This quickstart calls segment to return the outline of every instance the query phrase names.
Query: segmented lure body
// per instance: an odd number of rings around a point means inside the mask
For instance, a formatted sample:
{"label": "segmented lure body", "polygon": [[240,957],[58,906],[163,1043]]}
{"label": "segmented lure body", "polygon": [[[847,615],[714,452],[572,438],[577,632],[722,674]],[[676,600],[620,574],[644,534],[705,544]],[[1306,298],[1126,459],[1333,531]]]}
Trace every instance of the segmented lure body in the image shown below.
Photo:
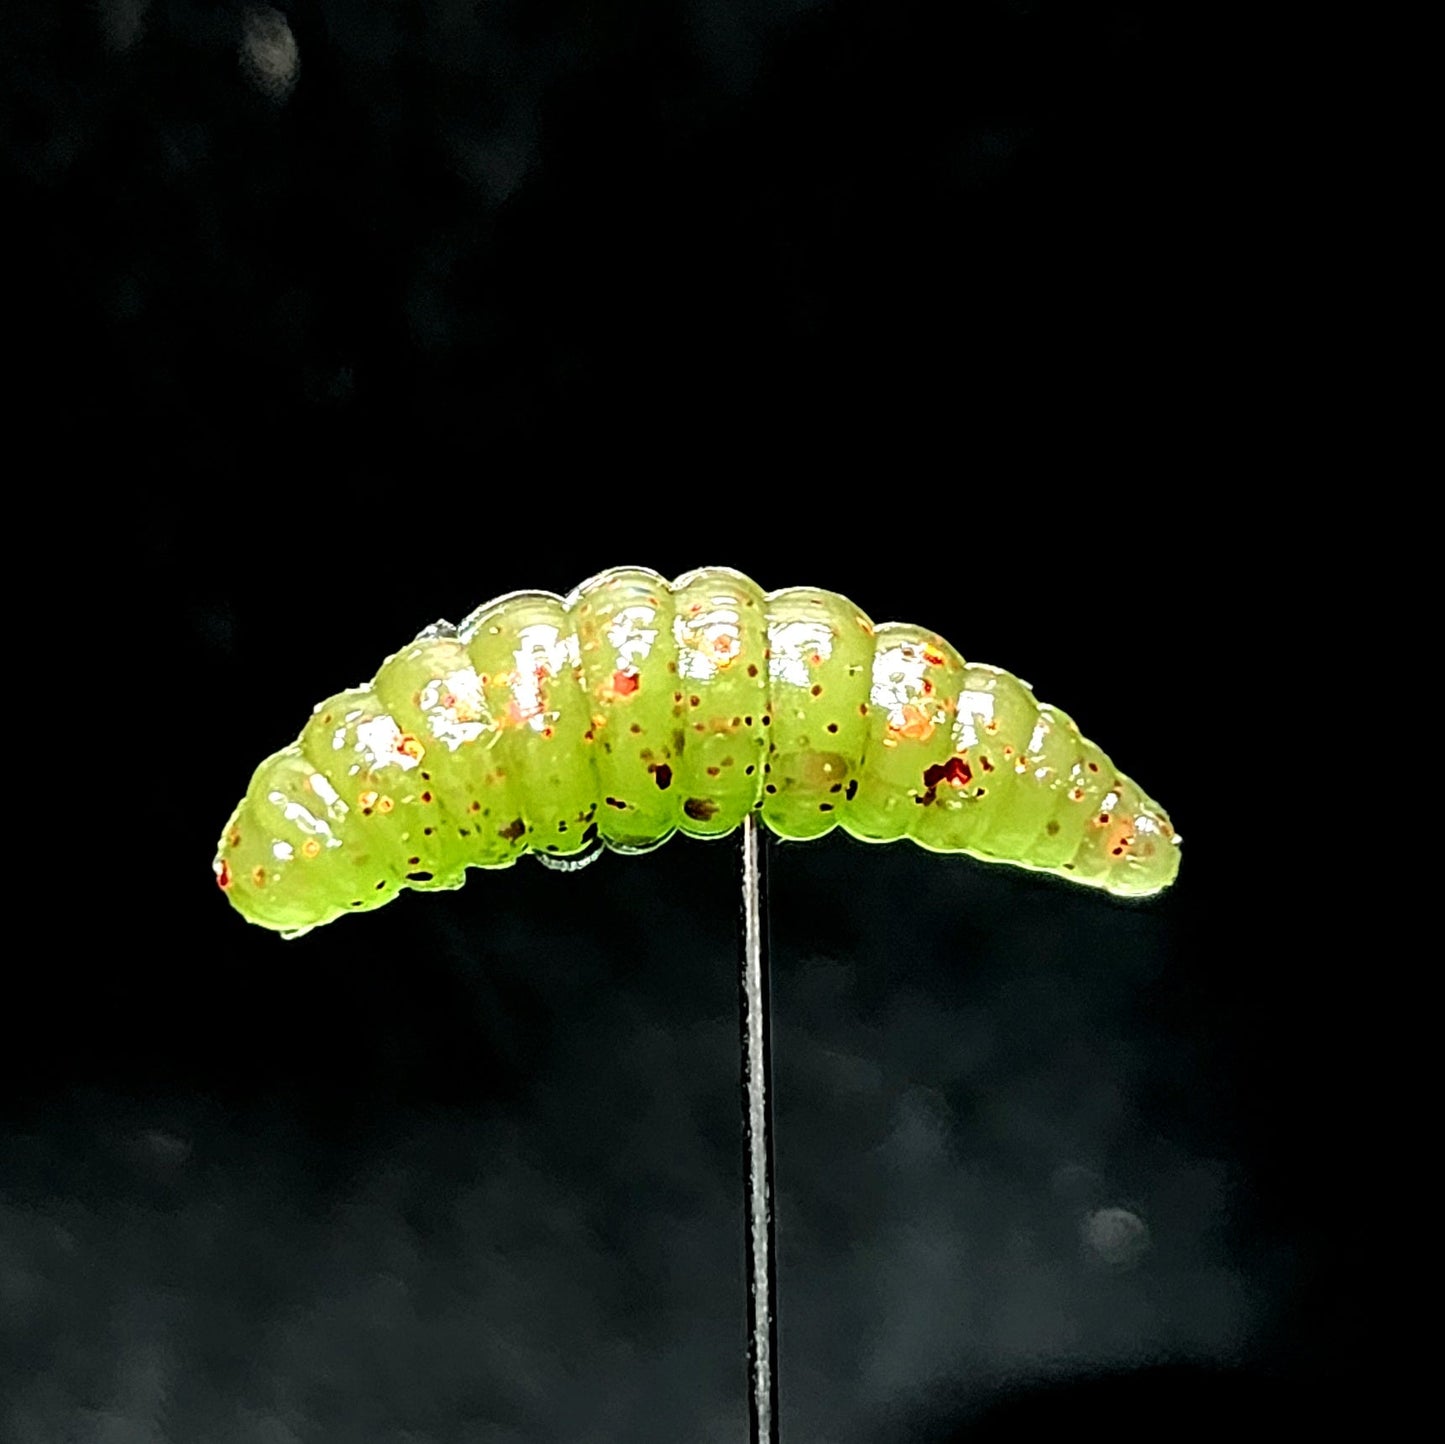
{"label": "segmented lure body", "polygon": [[804,587],[765,594],[744,575],[722,567],[692,571],[671,584],[649,570],[623,567],[588,580],[565,599],[544,591],[512,594],[481,607],[456,629],[440,623],[384,662],[371,683],[321,702],[295,743],[262,763],[221,838],[214,869],[221,887],[247,919],[295,935],[348,912],[378,907],[404,887],[457,888],[468,867],[504,868],[529,851],[560,865],[578,864],[602,845],[624,852],[649,851],[677,831],[703,838],[727,835],[755,808],[770,830],[788,840],[817,837],[837,826],[865,841],[912,840],[927,848],[1041,869],[1129,896],[1157,892],[1174,880],[1179,842],[1166,815],[1062,714],[1005,671],[965,661],[940,635],[906,623],[878,626],[842,595]]}

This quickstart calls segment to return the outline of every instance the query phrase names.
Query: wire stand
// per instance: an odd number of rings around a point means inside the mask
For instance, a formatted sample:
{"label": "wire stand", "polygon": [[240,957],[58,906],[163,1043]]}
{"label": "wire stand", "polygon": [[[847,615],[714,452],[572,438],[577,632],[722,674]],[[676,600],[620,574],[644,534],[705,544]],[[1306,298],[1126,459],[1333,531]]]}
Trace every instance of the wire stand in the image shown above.
{"label": "wire stand", "polygon": [[749,1402],[752,1444],[778,1444],[776,1283],[773,1196],[772,1098],[766,872],[766,843],[755,813],[749,813],[743,820],[740,843],[742,881],[740,994],[744,1147],[745,1157],[745,1225],[748,1310]]}

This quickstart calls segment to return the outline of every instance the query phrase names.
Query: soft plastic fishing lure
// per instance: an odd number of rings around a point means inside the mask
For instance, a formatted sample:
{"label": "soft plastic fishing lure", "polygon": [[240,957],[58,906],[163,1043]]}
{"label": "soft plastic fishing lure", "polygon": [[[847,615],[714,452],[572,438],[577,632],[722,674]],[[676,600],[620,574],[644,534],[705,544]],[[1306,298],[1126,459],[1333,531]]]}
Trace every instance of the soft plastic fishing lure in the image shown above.
{"label": "soft plastic fishing lure", "polygon": [[1124,896],[1157,893],[1176,876],[1179,839],[1166,815],[1057,709],[1041,703],[1009,672],[966,661],[938,634],[910,624],[875,625],[849,600],[833,592],[797,587],[767,594],[734,570],[706,567],[669,583],[648,569],[618,568],[585,582],[564,599],[549,592],[518,592],[482,606],[459,627],[438,623],[383,663],[372,683],[321,702],[296,742],[263,762],[223,833],[214,866],[218,883],[245,918],[293,937],[348,912],[376,908],[405,888],[458,888],[468,867],[505,868],[528,851],[556,866],[577,867],[603,849],[646,852],[678,831],[703,839],[731,833],[753,809],[778,837],[807,840],[838,827],[867,842],[910,838],[923,847],[1043,870]]}

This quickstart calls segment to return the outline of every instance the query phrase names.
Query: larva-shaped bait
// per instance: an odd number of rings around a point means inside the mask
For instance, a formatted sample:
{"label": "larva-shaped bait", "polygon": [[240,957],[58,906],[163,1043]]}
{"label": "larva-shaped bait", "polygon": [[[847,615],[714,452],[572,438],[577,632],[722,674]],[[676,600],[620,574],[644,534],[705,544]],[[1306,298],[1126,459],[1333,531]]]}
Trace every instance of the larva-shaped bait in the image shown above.
{"label": "larva-shaped bait", "polygon": [[1012,674],[965,660],[940,636],[911,624],[876,625],[844,596],[804,587],[764,594],[749,578],[726,568],[697,569],[671,584],[647,569],[618,568],[593,577],[564,598],[545,592],[519,592],[481,606],[458,628],[438,623],[384,662],[372,682],[322,701],[295,743],[262,762],[224,832],[214,866],[219,885],[246,918],[292,937],[349,912],[377,908],[404,888],[457,888],[468,867],[505,868],[528,851],[560,866],[578,865],[605,845],[621,852],[646,852],[678,831],[702,838],[727,835],[755,808],[771,832],[789,840],[817,837],[840,825],[855,838],[884,842],[908,837],[924,847],[1045,870],[1125,896],[1163,890],[1178,872],[1178,837],[1165,814],[1057,709],[1040,703]]}

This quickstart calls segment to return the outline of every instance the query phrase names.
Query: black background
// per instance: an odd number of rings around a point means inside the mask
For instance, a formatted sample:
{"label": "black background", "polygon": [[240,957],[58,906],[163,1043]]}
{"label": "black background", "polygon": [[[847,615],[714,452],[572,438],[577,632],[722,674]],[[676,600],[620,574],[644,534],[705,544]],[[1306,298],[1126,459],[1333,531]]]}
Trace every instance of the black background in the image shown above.
{"label": "black background", "polygon": [[36,455],[11,482],[11,557],[35,576],[10,788],[24,800],[0,1105],[0,1428],[17,1441],[732,1441],[745,1430],[733,848],[684,842],[563,877],[526,865],[286,943],[239,922],[210,882],[213,843],[257,760],[293,736],[316,698],[362,678],[421,625],[520,586],[564,590],[602,566],[732,564],[771,588],[805,581],[845,592],[877,620],[914,619],[1032,682],[1169,807],[1186,840],[1180,884],[1135,907],[1027,874],[838,838],[772,851],[782,1429],[785,1440],[1000,1438],[1063,1425],[1143,1438],[1307,1415],[1339,1322],[1319,1207],[1321,1040],[1264,864],[1276,840],[1234,742],[1269,728],[1250,702],[1271,641],[1248,624],[1261,585],[1244,538],[1263,498],[1240,490],[1241,419],[1262,404],[1241,302],[1253,194],[1228,48],[1198,15],[1123,4],[298,4],[275,9],[111,1],[7,16],[5,134],[18,408]]}

